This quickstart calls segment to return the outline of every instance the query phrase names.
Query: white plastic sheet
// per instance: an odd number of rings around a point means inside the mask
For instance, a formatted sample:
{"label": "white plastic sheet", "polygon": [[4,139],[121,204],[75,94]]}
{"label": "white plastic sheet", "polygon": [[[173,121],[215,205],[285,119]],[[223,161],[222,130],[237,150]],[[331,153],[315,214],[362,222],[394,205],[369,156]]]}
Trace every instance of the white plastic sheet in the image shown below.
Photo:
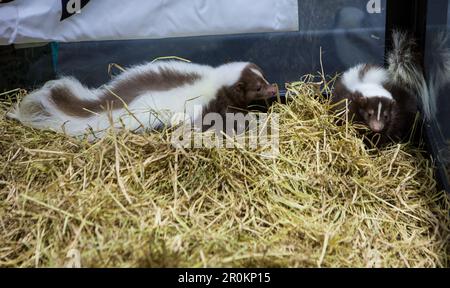
{"label": "white plastic sheet", "polygon": [[76,14],[61,21],[62,9],[66,9],[64,2],[73,5],[73,0],[15,0],[8,3],[0,4],[0,44],[43,42],[52,41],[68,42],[110,40],[164,38],[173,37],[264,32],[287,31],[298,31],[298,0],[150,0],[92,0]]}

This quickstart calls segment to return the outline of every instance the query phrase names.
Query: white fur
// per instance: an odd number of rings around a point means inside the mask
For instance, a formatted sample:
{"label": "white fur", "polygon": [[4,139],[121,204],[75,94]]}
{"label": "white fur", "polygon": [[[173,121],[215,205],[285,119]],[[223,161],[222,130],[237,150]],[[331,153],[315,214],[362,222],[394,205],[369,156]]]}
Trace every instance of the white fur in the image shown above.
{"label": "white fur", "polygon": [[360,75],[360,71],[364,68],[364,64],[360,64],[350,69],[342,75],[342,82],[347,88],[351,93],[359,92],[366,97],[384,97],[389,99],[393,99],[391,93],[382,86],[388,81],[388,74],[386,70],[382,68],[378,67],[373,67],[369,69],[365,75],[361,79]]}
{"label": "white fur", "polygon": [[377,121],[380,121],[381,119],[382,104],[381,100],[378,105]]}
{"label": "white fur", "polygon": [[264,82],[269,85],[269,83],[264,77],[261,72],[256,69],[251,68],[250,70],[258,76],[263,79]]}
{"label": "white fur", "polygon": [[[18,120],[24,124],[39,129],[48,129],[74,136],[84,135],[88,129],[95,132],[95,137],[101,137],[104,131],[112,125],[118,128],[124,128],[135,131],[145,128],[157,128],[162,125],[170,125],[171,117],[177,113],[186,113],[186,120],[194,121],[202,111],[193,107],[197,105],[204,107],[215,98],[217,91],[224,86],[230,86],[237,82],[243,69],[250,63],[244,62],[236,62],[220,66],[216,68],[204,65],[172,61],[145,64],[133,67],[115,78],[108,86],[112,86],[116,82],[128,79],[138,74],[149,71],[158,71],[159,67],[165,67],[183,73],[196,73],[200,75],[200,79],[191,84],[189,84],[165,91],[148,91],[140,95],[130,103],[126,109],[120,109],[103,113],[93,113],[91,117],[83,118],[72,117],[65,114],[56,107],[49,99],[51,87],[56,85],[68,87],[76,97],[87,100],[97,100],[101,94],[100,89],[89,89],[85,87],[76,79],[68,77],[46,83],[41,89],[35,91],[24,98],[8,116]],[[27,108],[36,103],[40,103],[50,115],[49,117],[43,113],[28,113]]]}
{"label": "white fur", "polygon": [[380,67],[371,67],[365,74],[362,80],[363,82],[377,84],[381,86],[386,83],[388,82],[388,71]]}
{"label": "white fur", "polygon": [[369,83],[358,83],[360,84],[354,86],[355,91],[354,89],[352,92],[358,91],[359,92],[364,96],[369,98],[372,97],[384,97],[389,99],[393,99],[392,94],[383,87],[383,86],[375,84]]}

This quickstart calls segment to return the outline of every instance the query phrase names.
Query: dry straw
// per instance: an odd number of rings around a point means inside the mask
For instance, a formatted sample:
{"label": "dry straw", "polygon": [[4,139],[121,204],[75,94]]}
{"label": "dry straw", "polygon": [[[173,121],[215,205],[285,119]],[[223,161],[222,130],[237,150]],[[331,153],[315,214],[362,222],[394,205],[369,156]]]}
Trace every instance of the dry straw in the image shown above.
{"label": "dry straw", "polygon": [[[66,265],[70,259],[65,257],[79,253],[82,267],[134,267],[138,266],[155,267],[250,267],[446,267],[449,263],[449,202],[445,192],[438,191],[434,177],[433,164],[424,152],[405,144],[393,145],[382,150],[368,149],[352,125],[337,126],[317,83],[309,76],[302,81],[287,85],[288,95],[292,101],[287,105],[275,104],[268,113],[278,113],[280,118],[280,154],[275,160],[261,156],[263,151],[242,148],[230,149],[174,149],[170,142],[170,131],[140,135],[128,132],[112,133],[102,140],[92,144],[53,133],[34,130],[3,118],[13,101],[4,101],[0,109],[0,267],[53,267]],[[8,96],[22,98],[26,92],[15,91]]]}

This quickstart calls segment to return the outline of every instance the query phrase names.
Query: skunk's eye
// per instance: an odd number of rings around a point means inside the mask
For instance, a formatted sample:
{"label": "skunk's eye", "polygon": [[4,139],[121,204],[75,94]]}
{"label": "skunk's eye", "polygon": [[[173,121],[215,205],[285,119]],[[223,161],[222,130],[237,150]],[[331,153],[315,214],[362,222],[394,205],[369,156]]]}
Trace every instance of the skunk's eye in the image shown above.
{"label": "skunk's eye", "polygon": [[256,91],[259,92],[262,90],[262,85],[258,85]]}

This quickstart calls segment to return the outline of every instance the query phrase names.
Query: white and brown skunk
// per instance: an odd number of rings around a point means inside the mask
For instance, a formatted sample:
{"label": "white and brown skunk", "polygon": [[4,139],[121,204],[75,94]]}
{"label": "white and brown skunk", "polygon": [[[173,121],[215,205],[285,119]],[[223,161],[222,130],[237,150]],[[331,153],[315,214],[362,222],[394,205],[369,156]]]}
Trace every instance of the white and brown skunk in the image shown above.
{"label": "white and brown skunk", "polygon": [[386,69],[380,66],[368,64],[360,64],[348,70],[337,80],[331,102],[337,104],[334,109],[339,110],[345,108],[345,99],[347,99],[349,116],[355,122],[367,125],[371,131],[380,136],[376,144],[382,145],[392,141],[400,141],[410,136],[418,110],[417,103],[422,96],[422,102],[428,101],[428,95],[421,92],[426,90],[426,85],[421,68],[417,63],[413,51],[415,42],[404,33],[396,31],[393,35],[393,49],[388,56],[389,67]]}
{"label": "white and brown skunk", "polygon": [[90,89],[84,86],[76,78],[66,77],[48,82],[41,88],[28,95],[7,115],[28,126],[65,133],[72,136],[82,136],[88,132],[96,137],[101,137],[106,129],[112,126],[116,128],[124,128],[134,131],[150,130],[170,126],[172,117],[177,113],[184,113],[191,122],[209,112],[224,114],[229,107],[246,108],[251,101],[273,97],[276,93],[276,86],[270,85],[264,77],[262,71],[257,65],[247,62],[235,62],[216,67],[176,61],[161,61],[132,67],[119,75],[109,83],[97,89]]}

